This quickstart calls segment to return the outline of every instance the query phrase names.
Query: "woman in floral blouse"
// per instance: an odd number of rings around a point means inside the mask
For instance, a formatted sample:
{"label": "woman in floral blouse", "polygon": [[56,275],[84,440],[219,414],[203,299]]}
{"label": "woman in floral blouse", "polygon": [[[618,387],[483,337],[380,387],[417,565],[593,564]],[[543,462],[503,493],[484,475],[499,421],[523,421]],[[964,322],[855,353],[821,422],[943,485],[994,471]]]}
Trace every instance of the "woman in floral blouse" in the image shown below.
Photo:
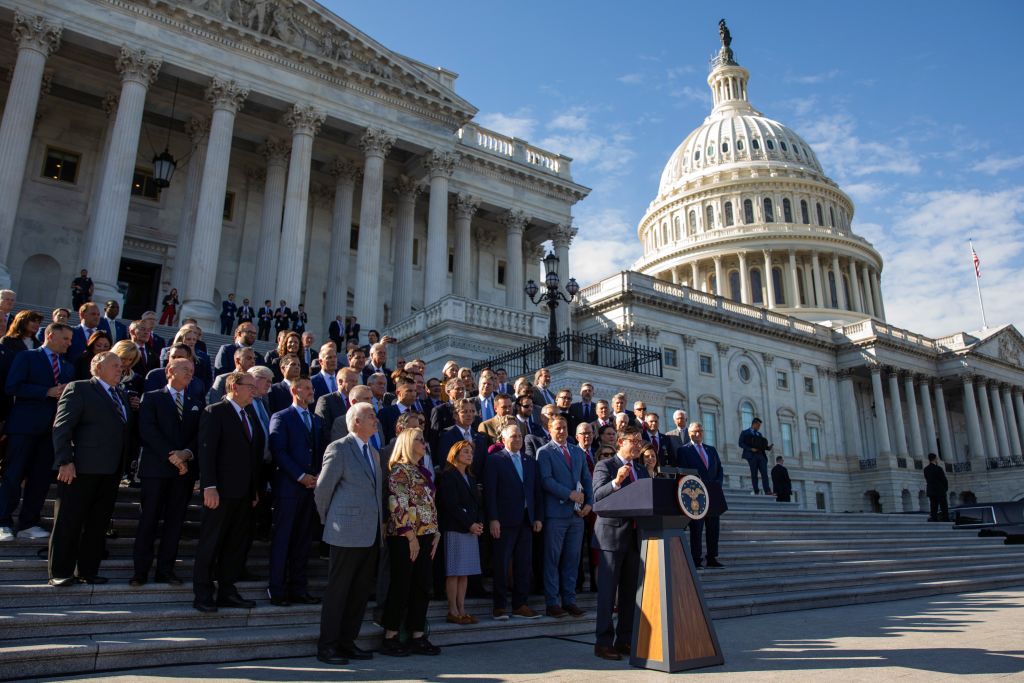
{"label": "woman in floral blouse", "polygon": [[[395,656],[414,654],[437,655],[441,650],[429,642],[424,634],[429,595],[432,585],[432,563],[440,538],[438,531],[434,483],[421,464],[426,450],[422,429],[408,428],[399,433],[389,462],[387,540],[390,559],[390,587],[383,617],[385,632],[381,654]],[[403,623],[412,636],[404,645],[397,636]]]}

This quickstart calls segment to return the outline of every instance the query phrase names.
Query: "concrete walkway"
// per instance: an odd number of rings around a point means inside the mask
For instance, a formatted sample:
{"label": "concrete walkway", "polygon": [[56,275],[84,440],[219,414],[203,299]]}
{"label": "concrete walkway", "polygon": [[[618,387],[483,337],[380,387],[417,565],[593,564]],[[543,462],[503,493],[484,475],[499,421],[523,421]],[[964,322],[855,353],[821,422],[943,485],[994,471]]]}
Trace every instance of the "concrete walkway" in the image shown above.
{"label": "concrete walkway", "polygon": [[[1024,681],[1024,590],[1020,588],[720,620],[715,625],[727,660],[725,666],[680,674],[701,680],[744,681],[802,681],[819,672],[826,681],[896,680],[954,681],[969,675],[972,680]],[[366,666],[330,667],[308,658],[165,667],[59,680],[122,681],[164,681],[176,679],[211,679],[219,681],[447,681],[493,683],[504,681],[576,682],[665,680],[669,675],[596,659],[592,652],[593,637],[541,638],[447,647],[440,657],[376,658]]]}

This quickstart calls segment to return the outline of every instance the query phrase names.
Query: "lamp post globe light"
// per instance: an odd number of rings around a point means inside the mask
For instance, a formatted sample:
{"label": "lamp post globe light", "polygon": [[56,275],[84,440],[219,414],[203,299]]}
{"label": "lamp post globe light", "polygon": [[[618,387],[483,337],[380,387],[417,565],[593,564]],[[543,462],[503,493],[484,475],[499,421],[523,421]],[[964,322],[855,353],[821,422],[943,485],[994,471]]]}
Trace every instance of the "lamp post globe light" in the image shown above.
{"label": "lamp post globe light", "polygon": [[549,252],[543,260],[546,274],[544,284],[546,291],[542,291],[535,281],[529,280],[524,290],[531,302],[538,305],[546,304],[549,312],[549,327],[547,345],[545,355],[545,365],[551,365],[561,361],[562,351],[558,348],[555,312],[560,300],[570,304],[580,290],[575,278],[570,278],[565,287],[568,296],[559,289],[560,281],[557,271],[558,259],[554,252]]}

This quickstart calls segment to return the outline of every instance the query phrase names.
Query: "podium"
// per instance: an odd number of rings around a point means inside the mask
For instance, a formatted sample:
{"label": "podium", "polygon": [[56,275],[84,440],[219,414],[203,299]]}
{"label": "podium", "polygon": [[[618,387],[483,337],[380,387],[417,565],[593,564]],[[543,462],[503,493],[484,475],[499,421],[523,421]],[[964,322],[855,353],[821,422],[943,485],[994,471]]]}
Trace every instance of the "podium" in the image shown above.
{"label": "podium", "polygon": [[638,586],[636,595],[630,661],[630,665],[666,672],[674,672],[723,664],[724,660],[687,545],[686,529],[691,519],[701,519],[708,509],[707,491],[699,480],[688,472],[680,478],[648,478],[640,479],[597,502],[593,509],[601,517],[627,517],[635,519],[642,543]]}

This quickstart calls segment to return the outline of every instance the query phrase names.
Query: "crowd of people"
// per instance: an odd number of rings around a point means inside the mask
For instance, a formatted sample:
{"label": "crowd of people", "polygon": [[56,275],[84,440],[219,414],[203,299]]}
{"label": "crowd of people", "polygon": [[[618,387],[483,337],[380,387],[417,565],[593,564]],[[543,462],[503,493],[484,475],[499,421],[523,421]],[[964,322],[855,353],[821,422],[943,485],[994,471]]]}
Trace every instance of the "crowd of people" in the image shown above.
{"label": "crowd of people", "polygon": [[[691,552],[696,566],[718,567],[718,516],[725,508],[721,462],[713,446],[702,444],[703,429],[677,410],[673,430],[662,433],[659,416],[621,394],[598,400],[590,383],[573,390],[553,387],[547,368],[513,380],[500,368],[473,371],[450,360],[434,378],[420,359],[389,361],[389,338],[373,334],[371,344],[360,345],[358,323],[337,317],[320,347],[293,313],[280,317],[276,347],[263,356],[253,347],[264,326],[262,311],[251,317],[247,302],[223,313],[234,322],[232,342],[209,354],[196,321],[185,318],[169,343],[155,333],[155,310],[125,325],[115,301],[79,304],[79,325],[69,325],[70,311],[57,308],[48,325],[32,310],[13,314],[14,293],[0,303],[7,334],[0,344],[6,450],[0,493],[0,541],[49,539],[49,584],[106,583],[100,567],[118,493],[124,485],[140,488],[140,515],[133,548],[132,588],[151,581],[180,585],[178,549],[189,505],[198,491],[203,507],[192,575],[193,607],[202,612],[257,606],[238,592],[237,583],[253,576],[246,567],[250,547],[261,538],[271,545],[267,597],[275,606],[322,603],[318,658],[334,665],[373,656],[355,645],[370,595],[375,599],[374,619],[385,629],[381,655],[439,654],[427,638],[426,609],[432,595],[447,597],[447,622],[462,625],[479,622],[466,608],[466,597],[491,595],[494,620],[580,617],[577,594],[586,587],[598,593],[596,655],[613,660],[628,654],[640,548],[634,525],[593,515],[593,503],[666,465],[697,468],[711,491],[711,516],[691,526]],[[317,542],[329,559],[327,587],[322,597],[311,594],[306,570]],[[52,532],[41,524],[42,504],[55,478],[58,490]],[[543,594],[543,610],[531,608],[530,594]]]}

